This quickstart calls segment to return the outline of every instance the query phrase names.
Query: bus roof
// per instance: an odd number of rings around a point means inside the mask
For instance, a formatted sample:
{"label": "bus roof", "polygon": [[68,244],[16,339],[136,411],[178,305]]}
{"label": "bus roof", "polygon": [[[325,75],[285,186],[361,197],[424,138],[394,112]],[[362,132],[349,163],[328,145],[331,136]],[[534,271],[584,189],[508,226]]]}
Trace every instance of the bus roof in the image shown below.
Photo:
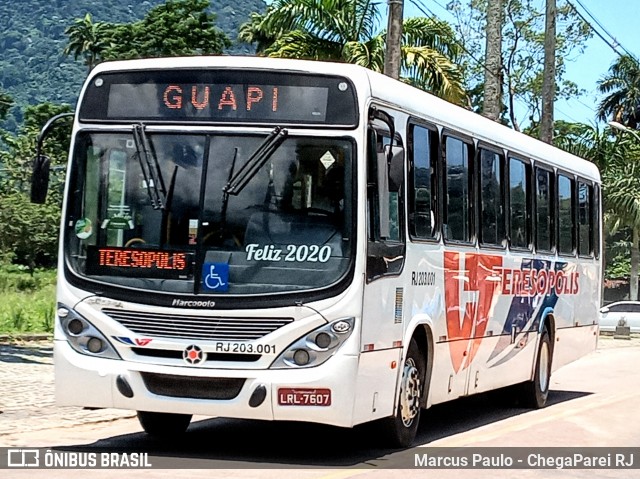
{"label": "bus roof", "polygon": [[396,106],[410,114],[438,125],[506,149],[515,154],[572,172],[600,182],[600,174],[595,164],[505,126],[404,83],[357,65],[331,62],[246,56],[194,56],[192,57],[173,57],[103,62],[93,69],[90,76],[109,71],[160,69],[221,67],[233,68],[275,69],[311,73],[339,75],[350,78],[355,84],[359,94],[358,99],[361,106],[366,106],[368,102],[366,97],[370,96],[385,103]]}
{"label": "bus roof", "polygon": [[398,106],[412,114],[441,126],[508,150],[516,155],[535,160],[578,174],[600,182],[600,174],[596,165],[589,161],[491,120],[481,115],[448,102],[440,98],[376,72],[368,71],[372,96]]}

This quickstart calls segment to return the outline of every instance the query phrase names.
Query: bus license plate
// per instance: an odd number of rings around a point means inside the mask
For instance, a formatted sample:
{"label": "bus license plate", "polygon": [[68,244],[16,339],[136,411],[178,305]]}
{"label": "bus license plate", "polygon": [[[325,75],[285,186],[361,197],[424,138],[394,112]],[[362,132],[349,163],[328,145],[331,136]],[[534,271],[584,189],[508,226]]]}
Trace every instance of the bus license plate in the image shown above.
{"label": "bus license plate", "polygon": [[282,406],[331,406],[331,389],[305,389],[283,388],[278,388],[278,404]]}

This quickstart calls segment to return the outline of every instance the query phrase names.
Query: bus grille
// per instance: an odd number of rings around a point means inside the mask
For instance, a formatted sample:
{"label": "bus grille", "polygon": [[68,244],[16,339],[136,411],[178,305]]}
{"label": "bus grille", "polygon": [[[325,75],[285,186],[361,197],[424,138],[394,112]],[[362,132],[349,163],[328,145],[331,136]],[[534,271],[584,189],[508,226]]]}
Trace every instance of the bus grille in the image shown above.
{"label": "bus grille", "polygon": [[246,341],[259,339],[276,330],[292,322],[294,318],[234,318],[173,315],[115,310],[111,309],[102,309],[104,313],[130,330],[141,335],[156,337],[201,340],[236,341]]}
{"label": "bus grille", "polygon": [[[211,361],[234,362],[255,362],[260,360],[262,356],[259,354],[243,354],[235,353],[231,354],[227,353],[217,353],[207,352],[205,362]],[[140,356],[156,358],[170,359],[183,360],[183,351],[146,348],[131,348],[132,352]]]}
{"label": "bus grille", "polygon": [[228,400],[237,397],[244,384],[245,379],[239,378],[209,378],[159,374],[143,372],[141,374],[146,388],[153,394],[170,397],[183,398],[218,400]]}

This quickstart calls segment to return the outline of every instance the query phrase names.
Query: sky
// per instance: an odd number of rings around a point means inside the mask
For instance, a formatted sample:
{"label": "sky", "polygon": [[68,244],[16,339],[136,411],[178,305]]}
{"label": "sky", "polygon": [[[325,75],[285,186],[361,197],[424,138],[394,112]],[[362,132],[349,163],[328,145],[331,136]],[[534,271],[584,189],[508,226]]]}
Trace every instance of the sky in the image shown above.
{"label": "sky", "polygon": [[[575,60],[566,62],[566,70],[565,78],[575,82],[579,88],[586,90],[586,94],[576,100],[556,102],[554,114],[556,120],[585,123],[593,125],[597,123],[595,110],[602,97],[597,91],[597,81],[606,74],[618,54],[595,34],[586,44],[583,54],[574,54]],[[611,36],[629,52],[636,56],[640,56],[640,0],[570,0],[592,25],[606,38],[611,38],[586,13],[580,4],[584,6]],[[455,21],[446,8],[447,0],[417,0],[440,18],[454,24]],[[405,0],[404,17],[423,16],[415,5],[414,0]],[[526,118],[518,118],[526,125]],[[539,0],[542,5],[544,0]]]}

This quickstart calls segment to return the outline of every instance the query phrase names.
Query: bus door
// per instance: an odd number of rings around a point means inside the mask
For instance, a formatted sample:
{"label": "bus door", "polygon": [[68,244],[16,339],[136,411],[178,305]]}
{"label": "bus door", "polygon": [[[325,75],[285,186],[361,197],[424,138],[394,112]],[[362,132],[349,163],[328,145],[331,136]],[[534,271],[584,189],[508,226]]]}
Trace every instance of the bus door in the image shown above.
{"label": "bus door", "polygon": [[[404,186],[404,151],[401,134],[396,133],[393,116],[379,109],[372,109],[370,125],[367,134],[367,238],[366,283],[364,293],[362,335],[363,364],[368,364],[374,377],[370,384],[374,384],[377,391],[395,391],[398,368],[391,368],[391,363],[400,364],[403,333],[403,288],[399,277],[404,265],[405,253],[403,190]],[[387,393],[380,406],[390,415],[393,406],[394,396]],[[399,125],[401,119],[395,118]]]}
{"label": "bus door", "polygon": [[404,150],[400,134],[396,133],[392,117],[384,111],[375,110],[375,116],[384,120],[373,120],[368,131],[367,158],[367,220],[368,226],[365,301],[364,305],[365,313],[369,310],[372,316],[380,316],[377,326],[369,325],[364,328],[374,330],[370,338],[363,338],[364,343],[387,348],[391,347],[393,340],[402,340],[402,327],[385,327],[385,324],[402,324],[402,317],[395,317],[397,307],[402,305],[396,297],[396,289],[402,289],[397,280],[403,267],[405,254],[404,221],[403,216]]}

